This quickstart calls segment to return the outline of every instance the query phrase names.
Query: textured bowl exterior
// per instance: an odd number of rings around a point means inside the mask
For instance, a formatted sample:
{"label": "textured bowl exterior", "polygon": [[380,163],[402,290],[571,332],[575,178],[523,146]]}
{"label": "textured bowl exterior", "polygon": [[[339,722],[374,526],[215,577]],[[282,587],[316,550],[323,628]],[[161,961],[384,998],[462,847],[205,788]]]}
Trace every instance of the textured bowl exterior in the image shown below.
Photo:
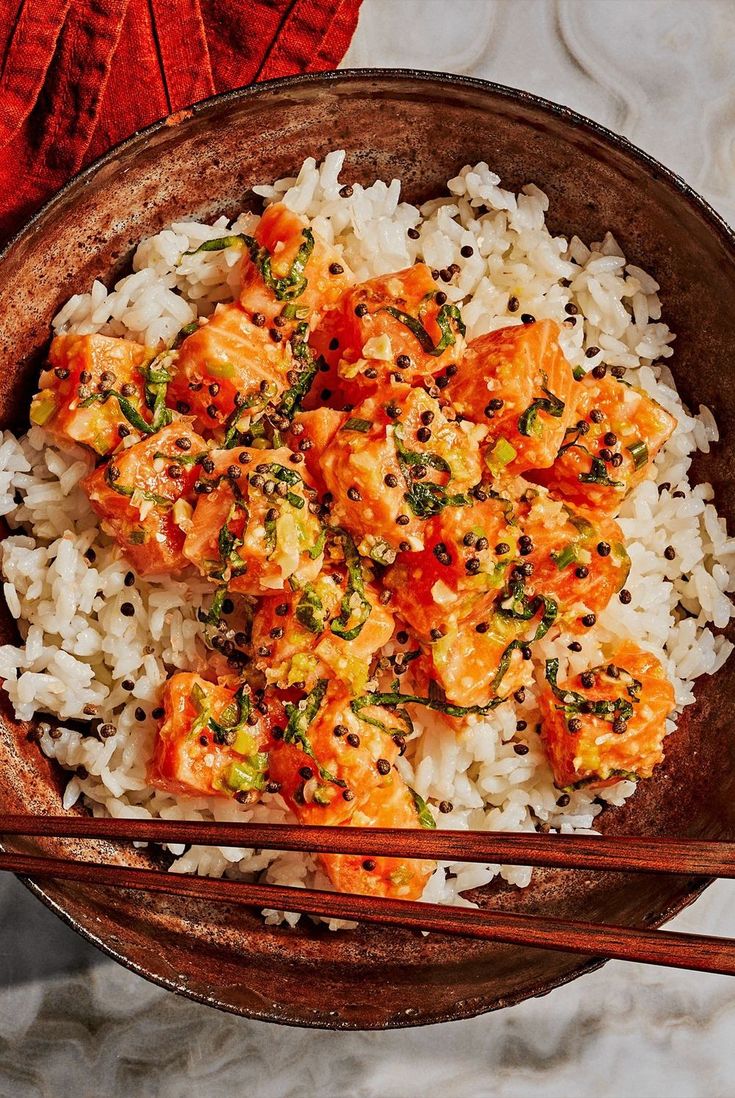
{"label": "textured bowl exterior", "polygon": [[[109,283],[126,266],[136,242],[181,216],[208,217],[241,209],[253,184],[292,173],[306,156],[321,157],[332,148],[346,148],[345,179],[401,178],[409,201],[430,198],[464,163],[485,160],[498,169],[508,187],[535,181],[549,194],[551,229],[595,240],[611,228],[631,259],[652,272],[661,284],[666,318],[678,335],[672,367],[685,400],[714,408],[723,439],[708,458],[695,463],[694,475],[714,482],[720,507],[735,527],[734,455],[735,389],[730,381],[735,342],[735,239],[724,223],[680,180],[620,138],[567,110],[524,93],[471,79],[409,72],[358,70],[278,81],[218,97],[138,134],[73,180],[11,243],[0,260],[0,423],[21,429],[26,424],[29,393],[48,342],[50,317],[70,294],[85,290],[96,276]],[[50,882],[31,886],[53,911],[123,964],[174,991],[242,1015],[290,1024],[348,1029],[402,1027],[465,1017],[542,994],[599,963],[574,955],[372,928],[337,934],[303,923],[296,929],[264,927],[258,916],[243,909]],[[607,832],[735,839],[735,758],[728,717],[735,673],[734,663],[697,686],[698,705],[686,712],[668,746],[666,763],[624,808],[603,813],[600,824]],[[638,926],[657,926],[696,897],[703,883],[683,877],[538,870],[530,887],[522,892],[492,886],[476,893],[478,900],[507,910],[570,916]],[[37,750],[30,726],[17,724],[2,701],[0,716],[0,805],[3,812],[59,813],[62,776]],[[145,855],[111,845],[52,840],[17,843],[17,849],[146,865]],[[13,621],[4,606],[0,615],[0,643],[14,637]]]}

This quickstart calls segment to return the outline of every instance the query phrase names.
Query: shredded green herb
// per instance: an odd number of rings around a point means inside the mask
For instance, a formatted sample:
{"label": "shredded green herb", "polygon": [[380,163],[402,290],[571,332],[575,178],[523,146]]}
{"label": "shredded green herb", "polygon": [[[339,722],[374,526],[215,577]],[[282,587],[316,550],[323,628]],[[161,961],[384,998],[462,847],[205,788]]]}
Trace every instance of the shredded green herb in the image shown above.
{"label": "shredded green herb", "polygon": [[320,635],[324,630],[326,625],[327,611],[312,584],[306,584],[299,602],[295,611],[295,618],[302,626],[315,635]]}
{"label": "shredded green herb", "polygon": [[359,635],[372,610],[372,605],[366,596],[361,561],[353,539],[345,531],[341,531],[341,542],[347,570],[347,581],[345,593],[342,599],[340,614],[331,623],[331,632],[347,641],[352,641]]}
{"label": "shredded green herb", "polygon": [[432,814],[426,802],[410,785],[408,788],[415,806],[420,826],[426,829],[436,829],[436,823]]}
{"label": "shredded green herb", "polygon": [[327,690],[328,683],[326,679],[319,679],[302,703],[295,704],[286,702],[285,707],[288,718],[288,722],[284,734],[284,742],[291,745],[296,744],[316,763],[320,777],[325,781],[331,782],[341,787],[345,787],[346,783],[342,780],[337,778],[319,764],[308,736],[308,729],[316,717],[320,709]]}
{"label": "shredded green herb", "polygon": [[272,270],[272,257],[269,251],[248,235],[243,237],[253,262],[257,266],[266,285],[279,301],[290,301],[302,295],[308,284],[305,274],[305,269],[314,248],[314,238],[310,228],[303,228],[302,232],[303,240],[289,270],[284,277],[274,277]]}
{"label": "shredded green herb", "polygon": [[450,703],[441,698],[429,695],[425,697],[397,692],[378,692],[366,694],[354,699],[350,704],[353,712],[363,720],[368,719],[361,715],[361,710],[369,706],[392,708],[409,704],[420,704],[432,710],[441,712],[447,715],[460,717],[472,714],[484,715],[488,713],[498,706],[503,699],[494,698],[486,705],[461,706]]}
{"label": "shredded green herb", "polygon": [[308,392],[323,360],[314,356],[307,342],[309,329],[307,324],[301,323],[296,328],[291,338],[292,353],[299,366],[297,381],[281,396],[277,406],[278,413],[290,420],[300,409],[304,399]]}
{"label": "shredded green herb", "polygon": [[220,251],[235,246],[243,246],[251,241],[251,238],[243,234],[236,234],[205,241],[197,247],[184,253],[184,255],[193,255],[204,252],[211,252]]}
{"label": "shredded green herb", "polygon": [[399,465],[407,490],[404,496],[410,508],[417,517],[425,519],[439,513],[447,506],[470,506],[470,498],[463,494],[449,495],[444,487],[430,481],[414,480],[410,470],[414,466],[427,466],[441,472],[451,475],[451,467],[447,461],[437,453],[410,451],[405,447],[403,439],[403,428],[397,423],[393,428],[393,438]]}
{"label": "shredded green herb", "polygon": [[542,411],[553,418],[561,418],[565,408],[565,403],[543,385],[542,392],[546,395],[542,398],[535,398],[518,419],[518,431],[525,436],[539,436],[541,429],[541,425],[538,421],[538,412]]}
{"label": "shredded green herb", "polygon": [[592,457],[591,466],[589,473],[580,473],[578,479],[584,483],[591,483],[613,487],[624,487],[623,482],[611,479],[607,470],[605,463],[598,457]]}
{"label": "shredded green herb", "polygon": [[[452,304],[444,304],[436,315],[435,321],[442,334],[436,346],[421,320],[393,306],[383,306],[379,311],[384,311],[406,326],[416,338],[425,353],[433,357],[439,357],[445,349],[456,344],[456,332],[464,336],[466,331],[459,308]],[[451,330],[453,321],[455,330]]]}
{"label": "shredded green herb", "polygon": [[130,498],[137,494],[144,500],[152,502],[158,506],[169,508],[173,506],[173,501],[166,497],[138,488],[120,484],[118,479],[112,476],[112,470],[115,468],[113,459],[108,464],[105,471],[105,482],[116,493],[126,497]]}
{"label": "shredded green herb", "polygon": [[[633,716],[633,703],[637,704],[640,700],[639,694],[642,684],[623,668],[616,668],[618,674],[626,676],[629,680],[626,690],[628,698],[605,699],[593,701],[576,691],[560,689],[557,681],[559,665],[558,659],[550,659],[545,662],[545,676],[554,695],[562,704],[555,707],[563,712],[566,718],[582,713],[595,716],[612,723],[617,717],[627,722]],[[597,667],[594,672],[599,673],[606,669]]]}

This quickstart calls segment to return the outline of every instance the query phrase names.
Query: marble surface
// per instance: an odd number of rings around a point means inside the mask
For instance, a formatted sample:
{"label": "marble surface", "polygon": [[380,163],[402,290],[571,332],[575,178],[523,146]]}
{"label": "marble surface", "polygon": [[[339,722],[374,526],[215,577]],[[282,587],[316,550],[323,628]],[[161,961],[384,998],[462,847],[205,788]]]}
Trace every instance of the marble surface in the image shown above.
{"label": "marble surface", "polygon": [[[526,1098],[532,1094],[544,1098],[726,1098],[733,1093],[735,1073],[735,980],[614,963],[544,998],[474,1020],[406,1032],[345,1035],[283,1028],[230,1017],[163,992],[104,958],[54,918],[15,881],[0,883],[0,1097],[19,1098],[154,1096],[162,1098],[311,1095],[404,1098],[435,1092],[454,1098]],[[729,0],[364,0],[359,26],[344,65],[410,67],[459,72],[521,87],[575,108],[626,136],[684,176],[732,223],[735,216],[735,2]],[[735,882],[720,882],[671,925],[677,929],[735,935]]]}

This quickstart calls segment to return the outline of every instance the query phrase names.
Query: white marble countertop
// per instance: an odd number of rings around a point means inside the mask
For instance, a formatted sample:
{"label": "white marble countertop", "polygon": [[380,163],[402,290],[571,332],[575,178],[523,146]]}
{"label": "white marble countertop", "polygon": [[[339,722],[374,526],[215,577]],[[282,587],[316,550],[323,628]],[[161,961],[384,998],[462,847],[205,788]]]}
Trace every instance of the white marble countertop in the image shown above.
{"label": "white marble countertop", "polygon": [[[312,1095],[369,1098],[404,1098],[437,1092],[449,1098],[529,1098],[726,1098],[733,1093],[735,1073],[735,980],[614,963],[543,998],[466,1022],[384,1034],[339,1034],[282,1028],[238,1019],[174,997],[108,961],[54,918],[15,881],[0,884],[0,1095],[21,1098],[156,1096],[163,1098]],[[424,68],[469,74],[520,87],[568,105],[623,134],[681,174],[726,217],[735,221],[735,1],[721,0],[364,0],[359,26],[344,65]],[[735,935],[735,882],[720,882],[671,925],[676,929]]]}

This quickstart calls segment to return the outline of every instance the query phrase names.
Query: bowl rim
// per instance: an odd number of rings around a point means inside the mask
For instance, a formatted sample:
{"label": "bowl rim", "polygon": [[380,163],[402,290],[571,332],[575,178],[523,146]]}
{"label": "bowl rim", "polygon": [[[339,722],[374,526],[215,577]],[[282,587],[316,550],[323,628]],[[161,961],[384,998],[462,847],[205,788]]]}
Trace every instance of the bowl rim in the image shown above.
{"label": "bowl rim", "polygon": [[[205,98],[139,129],[76,172],[17,229],[0,249],[0,265],[23,240],[46,220],[63,200],[108,164],[162,130],[183,124],[227,103],[234,103],[291,88],[333,86],[367,80],[379,80],[396,87],[415,82],[486,92],[500,100],[532,107],[585,131],[629,157],[675,190],[708,224],[726,249],[735,254],[735,229],[684,178],[620,134],[565,105],[524,90],[485,79],[435,70],[369,67],[348,68],[293,75],[241,86]],[[240,1017],[298,1028],[361,1031],[410,1028],[472,1018],[542,996],[606,964],[607,958],[589,958],[570,972],[550,979],[528,995],[523,989],[490,1002],[480,995],[429,1017],[392,1019],[389,1026],[339,1022],[335,1025],[329,1018],[300,1019],[288,1018],[271,1011],[249,1009],[225,1004],[215,997],[184,987],[167,977],[152,972],[125,955],[79,922],[35,880],[24,877],[16,878],[60,920],[111,959],[150,982],[181,997]],[[714,879],[693,880],[681,898],[670,904],[650,926],[660,927],[695,901]]]}

